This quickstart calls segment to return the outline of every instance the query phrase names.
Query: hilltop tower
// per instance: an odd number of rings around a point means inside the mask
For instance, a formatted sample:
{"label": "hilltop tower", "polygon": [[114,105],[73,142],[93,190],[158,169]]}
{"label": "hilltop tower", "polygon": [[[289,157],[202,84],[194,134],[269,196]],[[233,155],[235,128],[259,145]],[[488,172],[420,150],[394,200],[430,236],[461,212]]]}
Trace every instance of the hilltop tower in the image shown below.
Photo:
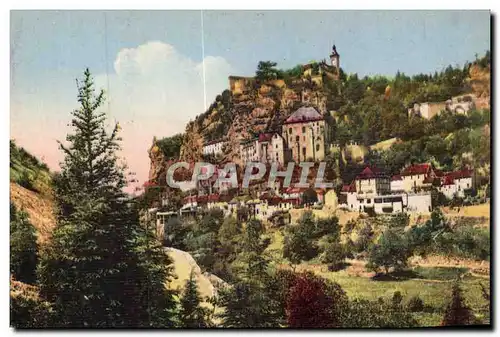
{"label": "hilltop tower", "polygon": [[330,54],[331,66],[335,68],[336,75],[337,79],[339,79],[340,71],[340,56],[336,49],[335,43],[332,48],[332,53]]}

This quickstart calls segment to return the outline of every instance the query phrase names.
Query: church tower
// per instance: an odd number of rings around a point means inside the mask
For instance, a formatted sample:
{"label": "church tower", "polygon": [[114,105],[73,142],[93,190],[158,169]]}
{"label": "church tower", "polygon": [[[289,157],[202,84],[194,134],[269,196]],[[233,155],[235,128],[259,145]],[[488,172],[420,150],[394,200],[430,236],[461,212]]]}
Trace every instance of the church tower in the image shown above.
{"label": "church tower", "polygon": [[332,48],[332,52],[330,55],[331,64],[335,69],[337,79],[339,79],[340,71],[340,56],[336,49],[336,47],[334,44]]}

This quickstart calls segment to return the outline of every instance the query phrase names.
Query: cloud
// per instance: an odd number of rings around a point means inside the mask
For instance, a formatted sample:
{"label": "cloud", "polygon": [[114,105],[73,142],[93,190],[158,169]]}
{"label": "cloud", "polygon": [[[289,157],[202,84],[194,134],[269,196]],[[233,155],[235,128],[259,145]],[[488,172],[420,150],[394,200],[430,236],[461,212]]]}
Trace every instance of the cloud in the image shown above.
{"label": "cloud", "polygon": [[[141,183],[148,179],[149,161],[147,151],[151,145],[153,136],[162,137],[184,132],[187,122],[204,111],[204,78],[205,76],[206,103],[208,107],[216,96],[228,87],[228,77],[233,71],[231,66],[223,57],[206,56],[202,62],[197,62],[179,52],[173,45],[157,41],[151,41],[133,48],[123,48],[117,53],[111,74],[95,74],[96,87],[105,89],[106,99],[103,109],[108,115],[111,123],[118,120],[122,128],[122,153],[131,171],[136,172],[138,179]],[[64,107],[60,107],[61,95],[51,97],[39,95],[31,97],[29,105],[18,109],[31,110],[35,106],[44,119],[46,127],[51,130],[51,138],[64,139],[67,129],[60,128],[62,119],[65,125],[70,119],[68,112],[77,107],[77,102],[73,93],[69,100],[65,100]],[[44,131],[31,128],[32,132],[23,134],[24,122],[16,121],[13,115],[13,136],[24,139],[31,138],[39,138],[35,143],[44,144],[39,140]],[[51,116],[49,121],[50,110],[54,110],[55,106],[67,113]],[[51,154],[56,162],[62,158],[56,155],[57,151],[55,147]],[[38,154],[48,152],[40,149],[42,144],[33,153]],[[38,145],[24,145],[29,149]],[[33,137],[33,132],[39,132],[37,136]],[[47,111],[40,110],[44,105]],[[61,86],[66,85],[70,82],[66,81]],[[55,166],[51,159],[50,166]]]}

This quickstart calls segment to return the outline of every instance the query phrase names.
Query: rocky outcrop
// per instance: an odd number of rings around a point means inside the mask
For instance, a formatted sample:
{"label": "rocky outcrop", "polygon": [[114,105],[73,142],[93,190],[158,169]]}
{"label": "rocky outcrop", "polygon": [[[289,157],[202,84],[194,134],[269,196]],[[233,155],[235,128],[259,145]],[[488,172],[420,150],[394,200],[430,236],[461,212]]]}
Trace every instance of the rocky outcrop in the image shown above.
{"label": "rocky outcrop", "polygon": [[490,94],[491,70],[489,66],[485,68],[475,64],[470,67],[469,72],[469,77],[468,81],[472,89],[473,94],[477,97],[475,104],[477,109],[490,109]]}
{"label": "rocky outcrop", "polygon": [[194,272],[195,278],[202,298],[216,296],[218,291],[224,287],[228,286],[228,284],[218,277],[207,272],[203,273],[192,256],[187,252],[173,248],[165,248],[165,250],[174,262],[174,269],[176,276],[175,280],[170,285],[171,289],[182,290],[192,271]]}
{"label": "rocky outcrop", "polygon": [[148,151],[150,162],[150,167],[148,179],[149,182],[158,184],[160,177],[165,176],[166,172],[165,173],[166,167],[166,160],[165,156],[157,144],[157,140],[154,136],[151,148]]}
{"label": "rocky outcrop", "polygon": [[277,80],[264,83],[247,79],[231,78],[231,91],[227,91],[226,101],[216,100],[208,110],[187,125],[181,152],[181,160],[198,160],[202,158],[202,147],[204,143],[216,139],[221,139],[227,142],[221,161],[233,161],[238,162],[239,143],[243,140],[248,139],[260,133],[271,130],[279,130],[283,121],[300,106],[306,104],[314,106],[322,113],[326,113],[326,99],[327,95],[322,87],[312,82],[308,79],[302,78],[291,80],[287,83],[283,80]]}

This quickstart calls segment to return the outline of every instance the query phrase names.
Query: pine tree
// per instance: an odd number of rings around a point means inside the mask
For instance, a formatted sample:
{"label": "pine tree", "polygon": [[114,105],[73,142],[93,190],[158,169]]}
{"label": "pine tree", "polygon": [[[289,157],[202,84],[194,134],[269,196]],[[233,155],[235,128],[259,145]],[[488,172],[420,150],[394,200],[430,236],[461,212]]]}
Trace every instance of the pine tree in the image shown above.
{"label": "pine tree", "polygon": [[180,303],[181,308],[179,314],[179,318],[182,328],[203,328],[209,326],[205,320],[206,314],[207,316],[207,311],[200,305],[202,300],[199,292],[197,283],[194,277],[194,273],[195,272],[191,271],[189,279],[186,281],[183,294]]}
{"label": "pine tree", "polygon": [[15,280],[30,284],[34,284],[36,280],[36,268],[38,257],[38,248],[36,231],[34,226],[29,221],[27,212],[22,211],[18,211],[14,204],[10,203],[10,271]]}
{"label": "pine tree", "polygon": [[104,94],[102,90],[96,95],[91,74],[87,68],[82,83],[78,83],[78,100],[81,106],[72,112],[73,118],[71,124],[75,132],[67,136],[68,145],[59,144],[65,155],[60,174],[54,179],[55,199],[57,206],[57,224],[50,244],[44,249],[38,271],[41,294],[53,303],[61,326],[78,327],[117,327],[170,326],[174,305],[172,293],[165,289],[165,285],[172,273],[171,261],[153,235],[140,226],[137,209],[123,190],[126,185],[125,166],[118,164],[117,152],[120,148],[119,125],[115,125],[111,133],[106,132],[106,115],[97,111],[104,102]]}
{"label": "pine tree", "polygon": [[441,324],[443,326],[460,326],[474,324],[474,316],[471,310],[464,302],[461,289],[458,282],[455,282],[452,289],[452,297],[451,301],[447,307]]}

